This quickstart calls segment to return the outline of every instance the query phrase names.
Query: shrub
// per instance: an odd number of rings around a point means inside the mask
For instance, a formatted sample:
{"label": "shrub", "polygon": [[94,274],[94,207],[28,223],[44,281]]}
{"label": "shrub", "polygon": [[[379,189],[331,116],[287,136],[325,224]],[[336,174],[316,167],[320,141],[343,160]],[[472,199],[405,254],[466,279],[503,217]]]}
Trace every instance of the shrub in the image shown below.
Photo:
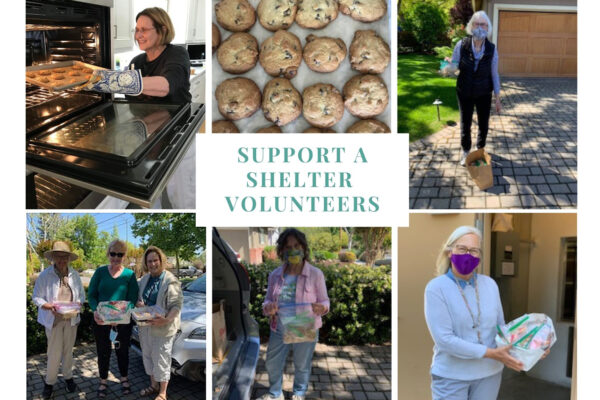
{"label": "shrub", "polygon": [[426,2],[417,2],[408,8],[404,16],[404,28],[413,34],[423,50],[430,51],[436,44],[444,43],[444,35],[447,29],[447,21],[445,13],[440,6],[434,3]]}
{"label": "shrub", "polygon": [[348,240],[348,236],[346,232],[342,232],[341,239],[339,234],[334,234],[328,231],[313,231],[309,228],[307,229],[303,229],[305,232],[310,250],[312,251],[310,252],[326,250],[324,251],[336,252],[343,246],[347,244]]}
{"label": "shrub", "polygon": [[[374,269],[369,267],[356,265],[338,265],[324,266],[316,265],[323,271],[325,278],[331,305],[329,313],[323,317],[323,326],[320,330],[320,343],[339,345],[381,344],[391,341],[391,270],[389,265]],[[250,311],[253,318],[259,323],[261,338],[267,340],[269,333],[269,319],[262,315],[262,304],[266,295],[269,273],[276,267],[273,265],[261,264],[247,267],[251,278],[251,297]]]}
{"label": "shrub", "polygon": [[339,260],[343,262],[352,263],[356,261],[356,255],[354,252],[350,251],[343,251],[338,254]]}
{"label": "shrub", "polygon": [[413,34],[408,31],[405,30],[398,32],[397,39],[398,37],[398,53],[410,53],[415,51],[421,48],[420,44]]}
{"label": "shrub", "polygon": [[439,58],[444,59],[445,57],[449,57],[451,58],[453,53],[453,49],[451,47],[447,46],[439,46],[441,47],[436,47],[433,49],[436,54]]}
{"label": "shrub", "polygon": [[[33,287],[29,286],[27,288],[26,300],[27,318],[26,316],[27,344],[26,352],[28,357],[29,356],[46,352],[47,348],[47,341],[44,326],[37,322],[38,307],[33,303],[32,298]],[[94,338],[92,330],[93,313],[90,308],[88,303],[86,302],[80,315],[81,319],[77,332],[77,343],[93,341]]]}
{"label": "shrub", "polygon": [[462,24],[466,25],[469,21],[474,13],[471,2],[471,0],[456,0],[456,4],[450,10],[451,24]]}
{"label": "shrub", "polygon": [[453,49],[456,44],[456,43],[462,39],[467,36],[465,25],[456,25],[450,29],[448,34],[448,38],[449,36],[451,43]]}
{"label": "shrub", "polygon": [[271,260],[273,261],[278,259],[276,251],[276,246],[272,245],[268,245],[263,248],[262,252],[262,256],[263,260]]}
{"label": "shrub", "polygon": [[319,261],[332,260],[337,259],[337,255],[336,253],[324,250],[318,250],[313,252],[312,256],[315,261]]}

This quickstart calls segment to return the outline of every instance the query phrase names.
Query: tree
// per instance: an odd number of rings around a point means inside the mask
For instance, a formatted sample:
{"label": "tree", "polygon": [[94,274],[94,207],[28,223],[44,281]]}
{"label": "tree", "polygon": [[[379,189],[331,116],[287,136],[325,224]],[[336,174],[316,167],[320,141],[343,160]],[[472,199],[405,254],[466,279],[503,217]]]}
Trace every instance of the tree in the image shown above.
{"label": "tree", "polygon": [[455,5],[450,9],[451,23],[452,25],[456,25],[461,24],[466,26],[470,19],[474,13],[471,0],[457,0]]}
{"label": "tree", "polygon": [[447,29],[447,13],[437,4],[433,2],[424,1],[418,2],[406,10],[404,17],[404,21],[403,26],[407,31],[411,32],[425,51],[429,51],[443,39]]}
{"label": "tree", "polygon": [[64,236],[70,240],[76,247],[82,249],[85,258],[91,257],[99,246],[99,237],[97,229],[97,223],[94,217],[90,214],[86,214],[81,216],[74,216],[73,218],[69,219],[64,229]]}
{"label": "tree", "polygon": [[364,255],[366,263],[371,266],[377,258],[384,250],[384,243],[390,234],[390,228],[373,227],[371,228],[355,228],[355,232],[360,236],[365,248]]}
{"label": "tree", "polygon": [[195,214],[183,214],[165,213],[149,214],[145,213],[143,214],[134,214],[135,221],[132,226],[132,232],[138,237],[142,238],[143,242],[142,248],[151,245],[159,247],[167,254],[175,255],[177,272],[179,274],[180,258],[189,260],[193,258],[200,250],[205,248],[206,236],[206,227],[195,227]]}

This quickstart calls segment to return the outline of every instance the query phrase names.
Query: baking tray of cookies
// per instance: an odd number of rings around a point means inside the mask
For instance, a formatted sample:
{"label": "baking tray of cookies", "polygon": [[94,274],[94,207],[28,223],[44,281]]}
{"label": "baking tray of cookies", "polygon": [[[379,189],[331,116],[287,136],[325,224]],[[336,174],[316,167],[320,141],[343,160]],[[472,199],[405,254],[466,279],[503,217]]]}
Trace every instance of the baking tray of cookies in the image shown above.
{"label": "baking tray of cookies", "polygon": [[[346,46],[347,54],[337,69],[332,72],[316,72],[308,67],[304,59],[301,62],[296,75],[290,80],[295,89],[302,95],[305,88],[320,83],[332,84],[341,94],[345,85],[351,78],[363,74],[351,68],[350,59],[350,47],[356,31],[361,30],[372,30],[385,41],[391,50],[392,23],[391,18],[393,9],[396,5],[387,0],[387,12],[381,19],[371,22],[362,22],[354,19],[338,10],[338,16],[323,28],[317,29],[304,28],[294,21],[286,31],[293,33],[300,41],[303,49],[307,46],[307,36],[328,37],[342,40]],[[247,72],[240,74],[232,74],[223,70],[217,59],[217,50],[212,53],[212,121],[227,120],[219,111],[215,91],[220,83],[227,79],[240,77],[252,80],[259,87],[262,96],[267,83],[276,77],[267,74],[260,62]],[[383,112],[371,118],[384,123],[391,129],[395,129],[391,126],[392,98],[394,91],[392,84],[391,74],[394,58],[392,54],[390,62],[382,73],[374,74],[381,78],[387,87],[388,95],[388,103]],[[265,118],[262,107],[250,117],[231,121],[241,133],[256,133],[259,129],[273,126],[273,123]],[[342,119],[329,128],[338,133],[346,132],[349,127],[362,120],[344,108]],[[268,30],[260,24],[258,12],[255,23],[247,32],[257,39],[259,51],[263,42],[276,33]],[[312,126],[301,114],[296,120],[279,127],[283,133],[301,133]],[[215,6],[220,1],[212,0],[212,22],[219,28],[221,44],[234,33],[226,29],[218,23],[215,11]],[[247,0],[257,11],[260,0]]]}
{"label": "baking tray of cookies", "polygon": [[57,91],[69,89],[79,86],[89,81],[94,70],[104,68],[78,61],[64,61],[56,63],[31,66],[26,68],[26,81],[30,83],[52,91]]}

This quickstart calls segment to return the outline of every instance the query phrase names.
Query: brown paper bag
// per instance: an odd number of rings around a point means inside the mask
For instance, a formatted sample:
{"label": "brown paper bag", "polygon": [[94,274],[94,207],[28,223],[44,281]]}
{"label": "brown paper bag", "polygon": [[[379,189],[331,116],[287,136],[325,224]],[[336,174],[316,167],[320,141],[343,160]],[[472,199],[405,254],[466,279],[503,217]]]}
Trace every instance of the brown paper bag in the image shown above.
{"label": "brown paper bag", "polygon": [[225,356],[227,348],[227,337],[224,306],[224,300],[221,300],[219,303],[213,304],[212,317],[212,327],[213,337],[212,341],[213,349],[213,362],[221,363]]}
{"label": "brown paper bag", "polygon": [[[466,160],[466,166],[471,177],[479,188],[482,190],[489,188],[493,186],[493,175],[491,161],[491,156],[483,149],[479,149],[468,154]],[[480,166],[471,165],[478,160],[480,160]],[[485,164],[481,163],[485,160]]]}

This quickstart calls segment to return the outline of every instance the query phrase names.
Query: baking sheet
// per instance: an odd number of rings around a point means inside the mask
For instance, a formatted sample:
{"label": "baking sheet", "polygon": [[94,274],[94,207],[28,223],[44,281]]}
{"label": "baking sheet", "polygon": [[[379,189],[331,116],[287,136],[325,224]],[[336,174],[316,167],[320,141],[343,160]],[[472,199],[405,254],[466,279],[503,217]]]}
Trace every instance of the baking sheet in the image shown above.
{"label": "baking sheet", "polygon": [[[345,83],[360,72],[351,69],[349,58],[349,50],[355,31],[372,29],[384,39],[391,48],[391,4],[388,0],[388,8],[386,16],[379,20],[369,23],[357,21],[339,11],[336,19],[324,28],[316,30],[302,28],[295,21],[288,30],[300,39],[303,49],[306,44],[306,37],[311,34],[319,37],[326,36],[342,39],[346,45],[348,54],[337,70],[329,73],[319,73],[308,68],[303,59],[298,70],[297,76],[291,79],[292,85],[302,94],[304,88],[320,82],[333,84],[342,93]],[[234,75],[223,71],[217,60],[216,51],[212,55],[213,80],[212,85],[212,115],[213,121],[225,119],[219,112],[215,95],[215,91],[218,84],[227,79],[235,77],[245,77],[254,81],[262,91],[267,82],[274,78],[266,73],[259,62],[249,71],[243,74]],[[255,132],[259,129],[273,124],[264,117],[261,107],[257,112],[250,117],[232,122],[236,125],[240,132]],[[389,99],[385,112],[373,118],[383,122],[391,128],[391,96],[394,91],[391,85],[391,65],[388,65],[384,72],[379,75],[384,81],[388,89]],[[300,133],[311,126],[301,115],[299,118],[280,128],[285,133]],[[343,119],[330,128],[339,133],[344,131],[360,119],[354,116],[344,109]],[[256,22],[249,32],[257,39],[260,48],[261,43],[276,32],[267,31],[260,23],[257,16]],[[222,28],[217,22],[214,7],[219,1],[213,0],[212,9],[212,21],[218,26],[221,36],[221,43],[233,33]],[[248,0],[256,10],[260,0]]]}
{"label": "baking sheet", "polygon": [[[31,72],[45,71],[45,70],[49,71],[56,69],[70,67],[74,65],[77,65],[94,70],[105,69],[100,67],[78,61],[65,61],[56,63],[38,65],[26,67],[26,73]],[[64,85],[56,86],[41,82],[37,78],[31,78],[26,75],[26,82],[39,86],[52,91],[64,90],[76,87],[88,82],[89,79],[85,79],[85,75],[80,78],[82,79]],[[73,77],[66,76],[66,81]]]}

